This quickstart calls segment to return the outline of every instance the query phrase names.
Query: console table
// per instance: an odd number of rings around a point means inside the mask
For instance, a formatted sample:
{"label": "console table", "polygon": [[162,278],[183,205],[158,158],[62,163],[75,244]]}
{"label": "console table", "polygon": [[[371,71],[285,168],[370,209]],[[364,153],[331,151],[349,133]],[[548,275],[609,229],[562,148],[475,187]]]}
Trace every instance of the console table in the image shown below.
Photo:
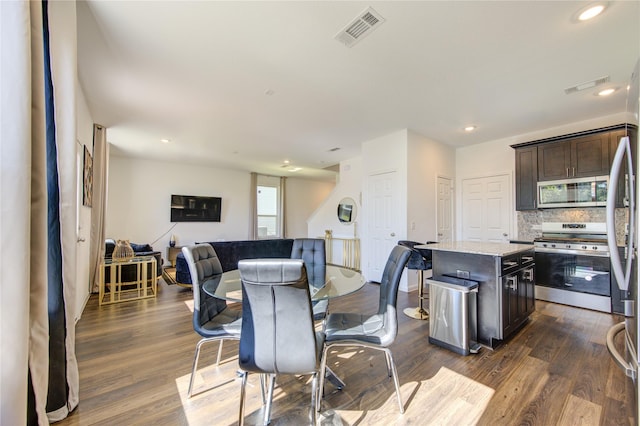
{"label": "console table", "polygon": [[[157,291],[157,265],[155,256],[139,256],[123,261],[114,261],[110,258],[104,259],[100,266],[99,305],[108,304],[140,299],[156,297]],[[136,268],[135,281],[122,281],[122,267]],[[105,282],[105,269],[109,267],[110,275],[109,282]],[[147,273],[151,270],[151,276]],[[108,286],[109,292],[105,292]]]}
{"label": "console table", "polygon": [[181,253],[182,246],[176,246],[172,247],[171,246],[167,247],[167,258],[173,268],[174,267],[176,266],[176,258],[179,253]]}

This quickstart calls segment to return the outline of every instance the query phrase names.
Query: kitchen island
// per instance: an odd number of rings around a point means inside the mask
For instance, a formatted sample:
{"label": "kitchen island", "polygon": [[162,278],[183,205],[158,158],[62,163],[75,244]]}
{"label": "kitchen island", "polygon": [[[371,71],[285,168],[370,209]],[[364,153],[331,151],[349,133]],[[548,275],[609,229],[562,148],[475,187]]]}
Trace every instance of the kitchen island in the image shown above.
{"label": "kitchen island", "polygon": [[432,250],[433,280],[446,281],[449,276],[478,282],[477,309],[477,342],[489,348],[494,348],[520,328],[526,321],[535,308],[534,255],[534,245],[507,243],[462,241],[431,244],[417,247]]}

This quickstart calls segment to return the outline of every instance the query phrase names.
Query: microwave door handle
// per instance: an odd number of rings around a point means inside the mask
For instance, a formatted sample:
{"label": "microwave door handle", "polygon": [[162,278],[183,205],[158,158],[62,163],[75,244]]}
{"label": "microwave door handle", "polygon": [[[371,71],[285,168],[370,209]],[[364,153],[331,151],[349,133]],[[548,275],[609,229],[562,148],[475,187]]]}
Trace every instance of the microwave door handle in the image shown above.
{"label": "microwave door handle", "polygon": [[[630,146],[628,137],[622,137],[616,151],[612,165],[609,179],[607,195],[606,214],[607,238],[611,261],[611,269],[612,269],[620,290],[627,291],[629,283],[633,243],[634,235],[633,236],[635,222],[634,217],[635,201],[634,196],[635,188],[631,186],[629,202],[629,235],[627,239],[627,260],[624,273],[616,239],[615,224],[615,209],[618,181],[625,153],[627,153],[628,163],[631,163]],[[631,165],[628,171],[631,178],[628,184],[633,185],[632,173],[633,169]]]}

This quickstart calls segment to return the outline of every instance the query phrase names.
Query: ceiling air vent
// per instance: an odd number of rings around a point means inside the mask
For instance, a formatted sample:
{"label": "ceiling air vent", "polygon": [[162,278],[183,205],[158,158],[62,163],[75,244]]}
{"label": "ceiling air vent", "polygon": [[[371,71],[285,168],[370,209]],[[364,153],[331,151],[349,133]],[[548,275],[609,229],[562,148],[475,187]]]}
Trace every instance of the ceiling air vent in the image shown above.
{"label": "ceiling air vent", "polygon": [[564,90],[567,95],[578,92],[584,90],[590,89],[599,85],[606,83],[610,80],[610,76],[606,76],[588,82],[582,83],[572,87],[567,88]]}
{"label": "ceiling air vent", "polygon": [[334,38],[349,47],[351,47],[371,33],[383,23],[386,20],[373,9],[369,7],[365,10],[357,17],[344,27]]}

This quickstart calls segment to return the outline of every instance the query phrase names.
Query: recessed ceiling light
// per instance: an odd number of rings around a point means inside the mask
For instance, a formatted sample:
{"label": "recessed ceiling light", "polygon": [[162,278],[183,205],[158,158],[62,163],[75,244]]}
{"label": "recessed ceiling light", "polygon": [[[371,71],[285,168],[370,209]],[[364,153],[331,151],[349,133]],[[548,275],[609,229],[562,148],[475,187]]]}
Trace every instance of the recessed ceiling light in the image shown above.
{"label": "recessed ceiling light", "polygon": [[615,92],[618,89],[614,88],[608,88],[610,89],[605,89],[598,92],[597,91],[597,96],[608,96]]}
{"label": "recessed ceiling light", "polygon": [[582,8],[576,12],[575,16],[578,21],[586,21],[591,19],[597,16],[603,12],[607,6],[607,2],[596,2],[598,3],[593,3],[586,6]]}
{"label": "recessed ceiling light", "polygon": [[162,143],[168,143],[171,141],[168,139],[164,138],[160,140]]}
{"label": "recessed ceiling light", "polygon": [[466,126],[464,129],[465,132],[471,132],[475,130],[476,128],[477,127],[472,125],[470,126]]}
{"label": "recessed ceiling light", "polygon": [[288,160],[284,160],[284,162],[282,163],[286,164],[290,164],[290,161]]}

